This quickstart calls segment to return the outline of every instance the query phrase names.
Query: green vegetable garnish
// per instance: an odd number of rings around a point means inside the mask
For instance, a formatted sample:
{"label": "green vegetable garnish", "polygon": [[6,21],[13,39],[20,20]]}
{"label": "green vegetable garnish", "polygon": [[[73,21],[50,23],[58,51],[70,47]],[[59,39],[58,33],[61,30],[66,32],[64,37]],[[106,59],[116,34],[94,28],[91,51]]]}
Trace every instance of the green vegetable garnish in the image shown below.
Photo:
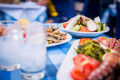
{"label": "green vegetable garnish", "polygon": [[97,24],[101,27],[98,27],[97,32],[104,31],[105,31],[105,25],[106,24],[102,23]]}
{"label": "green vegetable garnish", "polygon": [[98,42],[94,41],[87,41],[85,45],[80,45],[77,47],[79,48],[74,50],[78,53],[76,54],[81,54],[79,53],[83,54],[87,56],[89,56],[99,61],[103,60],[102,59],[102,57],[105,53],[105,50],[100,46]]}
{"label": "green vegetable garnish", "polygon": [[74,31],[79,31],[80,27],[80,25],[77,25],[71,29]]}
{"label": "green vegetable garnish", "polygon": [[49,44],[49,41],[46,41],[46,44]]}
{"label": "green vegetable garnish", "polygon": [[111,50],[109,49],[104,49],[106,50],[104,51],[111,52]]}

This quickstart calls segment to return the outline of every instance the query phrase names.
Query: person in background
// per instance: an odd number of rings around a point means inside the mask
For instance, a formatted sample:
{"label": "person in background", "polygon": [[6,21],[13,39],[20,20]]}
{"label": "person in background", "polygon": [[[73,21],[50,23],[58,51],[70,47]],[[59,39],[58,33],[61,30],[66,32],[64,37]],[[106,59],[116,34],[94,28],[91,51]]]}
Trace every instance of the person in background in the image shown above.
{"label": "person in background", "polygon": [[48,0],[39,0],[36,2],[40,5],[44,6],[48,4]]}
{"label": "person in background", "polygon": [[38,3],[40,5],[47,5],[48,3],[48,21],[45,22],[47,23],[59,23],[68,21],[69,19],[75,16],[74,1],[75,0],[38,0],[37,4]]}

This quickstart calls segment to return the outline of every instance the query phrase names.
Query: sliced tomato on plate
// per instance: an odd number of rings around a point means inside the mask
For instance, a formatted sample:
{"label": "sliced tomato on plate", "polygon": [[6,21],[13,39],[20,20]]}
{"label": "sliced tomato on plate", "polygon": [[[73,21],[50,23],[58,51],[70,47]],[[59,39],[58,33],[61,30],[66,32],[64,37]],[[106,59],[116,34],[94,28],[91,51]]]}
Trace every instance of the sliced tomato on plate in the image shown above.
{"label": "sliced tomato on plate", "polygon": [[93,39],[87,38],[82,38],[81,40],[80,38],[79,44],[82,45],[86,44],[86,41],[95,41]]}
{"label": "sliced tomato on plate", "polygon": [[77,55],[76,58],[75,56],[73,60],[75,64],[75,66],[71,73],[72,78],[75,80],[87,80],[89,75],[90,75],[90,73],[98,67],[100,63],[97,61],[89,57],[82,54]]}
{"label": "sliced tomato on plate", "polygon": [[88,77],[90,74],[94,69],[93,70],[91,64],[87,63],[89,64],[84,65],[83,69],[84,77],[88,78]]}
{"label": "sliced tomato on plate", "polygon": [[67,28],[66,27],[68,24],[68,22],[64,22],[66,23],[63,23],[63,28]]}
{"label": "sliced tomato on plate", "polygon": [[75,65],[80,64],[78,63],[84,61],[84,58],[79,58],[82,56],[80,55],[79,55],[75,57],[74,56],[73,61]]}
{"label": "sliced tomato on plate", "polygon": [[77,66],[72,70],[71,75],[73,79],[74,80],[86,80],[86,79],[83,74],[83,72],[82,74],[79,70],[79,66],[78,68]]}
{"label": "sliced tomato on plate", "polygon": [[90,31],[89,30],[87,27],[81,27],[79,31],[82,32],[92,32]]}

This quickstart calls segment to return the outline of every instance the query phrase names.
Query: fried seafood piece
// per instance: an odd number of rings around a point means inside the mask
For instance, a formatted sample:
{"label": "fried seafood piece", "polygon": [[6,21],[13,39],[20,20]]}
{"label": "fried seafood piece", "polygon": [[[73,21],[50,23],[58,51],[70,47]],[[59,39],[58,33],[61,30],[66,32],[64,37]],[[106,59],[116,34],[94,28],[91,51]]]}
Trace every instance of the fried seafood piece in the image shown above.
{"label": "fried seafood piece", "polygon": [[47,30],[47,32],[52,32],[53,30],[53,26],[49,27],[51,28],[46,28]]}
{"label": "fried seafood piece", "polygon": [[0,28],[0,36],[5,36],[6,34],[6,28]]}
{"label": "fried seafood piece", "polygon": [[56,43],[60,43],[62,41],[60,40],[65,40],[66,38],[66,33],[62,33],[57,29],[60,27],[54,28],[53,29],[54,26],[52,24],[50,28],[47,28],[47,42],[48,40],[49,44]]}
{"label": "fried seafood piece", "polygon": [[50,28],[47,28],[47,32],[52,32],[58,30],[60,26],[56,28],[55,29],[53,25],[51,25]]}
{"label": "fried seafood piece", "polygon": [[56,39],[53,37],[47,37],[47,40],[51,42],[48,43],[52,44],[50,43],[60,43],[61,41]]}
{"label": "fried seafood piece", "polygon": [[120,72],[119,73],[120,67],[120,62],[119,64],[120,60],[120,55],[115,53],[106,53],[104,56],[103,60],[101,64],[96,70],[92,71],[88,78],[90,80],[119,80]]}
{"label": "fried seafood piece", "polygon": [[51,33],[48,32],[47,34],[48,38],[50,35],[50,37],[54,37],[55,39],[64,40],[66,39],[66,34],[62,33],[57,34]]}
{"label": "fried seafood piece", "polygon": [[53,31],[54,34],[59,34],[61,32],[58,30]]}
{"label": "fried seafood piece", "polygon": [[57,35],[49,32],[47,32],[47,36],[49,36],[54,37],[52,36]]}

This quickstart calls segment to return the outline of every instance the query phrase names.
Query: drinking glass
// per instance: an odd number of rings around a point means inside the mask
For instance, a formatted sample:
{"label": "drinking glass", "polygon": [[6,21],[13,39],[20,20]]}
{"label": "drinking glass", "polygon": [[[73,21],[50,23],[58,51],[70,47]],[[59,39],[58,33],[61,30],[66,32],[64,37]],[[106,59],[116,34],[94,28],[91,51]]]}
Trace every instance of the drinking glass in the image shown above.
{"label": "drinking glass", "polygon": [[[21,67],[21,74],[23,78],[23,79],[28,80],[39,80],[43,78],[45,74],[46,57],[46,42],[45,33],[43,28],[41,24],[37,22],[32,22],[34,23],[30,23],[27,27],[27,30],[25,31],[26,33],[26,38],[24,37],[25,38],[21,38],[20,43],[21,47],[20,51],[21,49],[20,54],[21,54],[20,58],[21,62],[20,61]],[[24,34],[24,31],[23,32]]]}
{"label": "drinking glass", "polygon": [[0,69],[2,70],[9,71],[13,71],[19,68],[20,68],[19,61],[19,39],[18,35],[20,26],[19,24],[14,22],[15,21],[0,21]]}

